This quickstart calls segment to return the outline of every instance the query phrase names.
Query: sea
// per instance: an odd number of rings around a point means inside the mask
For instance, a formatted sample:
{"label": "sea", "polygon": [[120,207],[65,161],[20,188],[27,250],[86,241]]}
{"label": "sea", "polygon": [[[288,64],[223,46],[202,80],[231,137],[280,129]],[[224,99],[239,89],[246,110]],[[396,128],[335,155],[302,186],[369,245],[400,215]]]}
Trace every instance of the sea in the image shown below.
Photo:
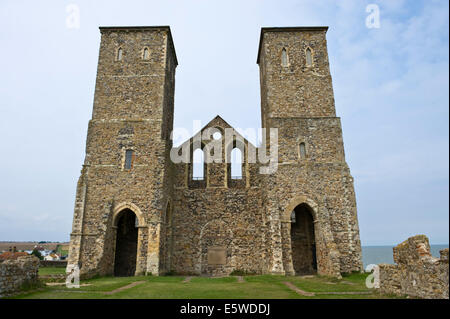
{"label": "sea", "polygon": [[[362,257],[363,261],[364,269],[371,264],[379,264],[381,263],[394,264],[393,255],[393,246],[362,246]],[[439,251],[445,248],[448,248],[449,246],[447,243],[442,245],[430,245],[430,249],[431,253],[434,257],[440,257]]]}

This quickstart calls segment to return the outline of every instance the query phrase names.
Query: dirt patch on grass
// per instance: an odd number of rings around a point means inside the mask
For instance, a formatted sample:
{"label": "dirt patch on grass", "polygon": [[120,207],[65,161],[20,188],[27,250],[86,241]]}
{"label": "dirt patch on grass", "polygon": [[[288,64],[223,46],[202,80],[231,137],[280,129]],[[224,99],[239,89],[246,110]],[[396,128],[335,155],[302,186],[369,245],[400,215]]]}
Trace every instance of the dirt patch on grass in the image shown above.
{"label": "dirt patch on grass", "polygon": [[111,295],[124,290],[132,288],[145,282],[146,281],[138,281],[130,284],[113,290],[108,292],[104,292],[104,294],[109,295]]}
{"label": "dirt patch on grass", "polygon": [[311,292],[307,292],[300,289],[290,282],[283,282],[286,286],[297,293],[297,294],[305,296],[315,296],[315,294]]}
{"label": "dirt patch on grass", "polygon": [[183,283],[187,283],[191,281],[192,277],[193,276],[187,276],[183,281]]}

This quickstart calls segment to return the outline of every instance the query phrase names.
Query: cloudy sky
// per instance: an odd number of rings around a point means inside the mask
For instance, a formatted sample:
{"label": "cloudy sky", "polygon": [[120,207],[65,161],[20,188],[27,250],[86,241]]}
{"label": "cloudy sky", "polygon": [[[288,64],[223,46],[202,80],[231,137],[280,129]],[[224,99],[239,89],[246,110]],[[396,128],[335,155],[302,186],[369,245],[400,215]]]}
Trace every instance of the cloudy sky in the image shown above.
{"label": "cloudy sky", "polygon": [[[2,137],[0,164],[0,240],[43,240],[68,241],[71,228],[76,184],[83,161],[88,121],[91,117],[100,35],[98,26],[133,25],[171,25],[179,63],[176,76],[175,126],[191,128],[193,120],[201,120],[204,125],[218,114],[236,128],[260,128],[259,74],[256,60],[260,28],[270,26],[307,26],[326,25],[330,27],[327,36],[330,62],[338,115],[342,120],[346,157],[355,181],[362,245],[397,244],[412,235],[423,233],[429,236],[431,243],[448,243],[449,229],[449,173],[448,124],[449,100],[448,1],[357,0],[323,1],[169,1],[31,1],[1,0],[0,5],[0,133]],[[369,4],[378,5],[380,15],[380,28],[367,28],[366,19],[369,14],[366,9]],[[74,7],[79,10],[79,28],[68,18]]]}

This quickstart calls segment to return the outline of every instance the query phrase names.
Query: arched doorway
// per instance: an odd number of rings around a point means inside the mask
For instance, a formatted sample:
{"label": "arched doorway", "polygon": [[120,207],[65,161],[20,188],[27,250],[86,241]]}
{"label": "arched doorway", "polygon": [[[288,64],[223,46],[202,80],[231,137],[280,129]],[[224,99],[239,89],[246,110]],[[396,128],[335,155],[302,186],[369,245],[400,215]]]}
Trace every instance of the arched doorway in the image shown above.
{"label": "arched doorway", "polygon": [[304,203],[295,207],[291,214],[291,245],[293,269],[294,269],[296,275],[302,275],[315,274],[317,270],[316,249],[315,245],[314,222],[310,207]]}
{"label": "arched doorway", "polygon": [[138,223],[137,218],[134,212],[128,208],[121,211],[118,216],[115,253],[114,270],[114,276],[134,276],[136,271],[137,250],[138,234]]}

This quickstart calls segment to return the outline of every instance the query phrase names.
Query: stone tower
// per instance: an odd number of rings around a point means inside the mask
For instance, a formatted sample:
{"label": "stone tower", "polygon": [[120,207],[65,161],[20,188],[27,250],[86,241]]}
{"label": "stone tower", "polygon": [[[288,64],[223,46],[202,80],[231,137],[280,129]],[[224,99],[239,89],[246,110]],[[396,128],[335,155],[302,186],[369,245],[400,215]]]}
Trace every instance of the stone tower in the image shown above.
{"label": "stone tower", "polygon": [[[274,273],[294,273],[316,266],[319,272],[333,274],[361,269],[361,251],[353,180],[345,160],[340,118],[336,117],[333,91],[328,59],[326,36],[327,27],[293,27],[291,28],[262,28],[257,62],[260,68],[262,126],[268,128],[278,128],[278,169],[275,174],[267,175],[263,181],[266,190],[264,195],[266,214],[271,217],[269,248],[271,252],[270,271]],[[312,220],[314,225],[303,229],[296,229],[305,225],[308,218]],[[311,264],[305,256],[312,252],[316,255]],[[296,236],[310,239],[294,243]]]}
{"label": "stone tower", "polygon": [[[278,139],[269,136],[264,143],[276,142],[278,146],[276,170],[269,174],[261,169],[265,164],[253,161],[252,155],[266,153],[265,147],[255,147],[218,115],[180,146],[173,149],[170,137],[173,125],[175,71],[177,60],[169,27],[102,27],[100,50],[92,118],[89,122],[85,161],[77,187],[68,268],[77,265],[84,276],[112,274],[122,276],[149,273],[157,275],[169,272],[204,275],[227,275],[235,271],[259,274],[321,274],[339,277],[341,273],[362,270],[361,253],[353,180],[345,160],[340,119],[336,117],[325,35],[327,27],[262,28],[258,60],[260,71],[262,127],[278,129]],[[200,164],[201,176],[194,176],[193,153],[200,153],[204,159],[215,158]],[[233,152],[240,153],[242,161],[234,165],[229,160]],[[172,161],[172,154],[178,154],[187,161]]]}
{"label": "stone tower", "polygon": [[[159,268],[161,211],[170,191],[168,169],[171,144],[170,135],[173,119],[175,73],[177,60],[169,27],[100,27],[101,40],[92,118],[89,123],[86,146],[86,157],[78,184],[68,265],[80,265],[82,274],[98,273],[103,274],[113,273],[115,263],[123,265],[120,275],[132,275],[147,272],[158,274]],[[136,224],[135,231],[127,232],[120,230],[128,223]],[[114,251],[120,252],[120,258],[114,258]],[[116,245],[116,237],[121,236],[120,245]]]}

